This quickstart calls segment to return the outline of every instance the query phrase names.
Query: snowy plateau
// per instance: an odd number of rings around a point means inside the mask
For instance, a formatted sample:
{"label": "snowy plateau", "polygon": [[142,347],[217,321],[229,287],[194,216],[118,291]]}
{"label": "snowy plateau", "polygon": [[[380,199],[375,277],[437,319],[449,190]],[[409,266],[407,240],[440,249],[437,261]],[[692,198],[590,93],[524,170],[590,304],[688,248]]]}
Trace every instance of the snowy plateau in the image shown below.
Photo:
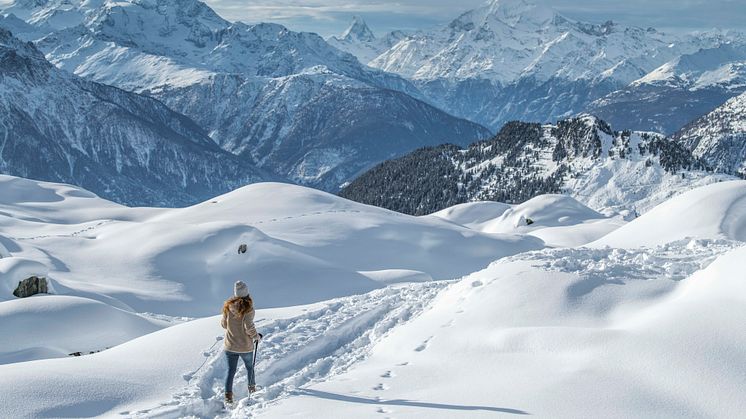
{"label": "snowy plateau", "polygon": [[[419,218],[361,204],[313,189],[280,183],[257,183],[187,208],[128,208],[72,186],[0,175],[0,417],[131,417],[135,418],[220,417],[466,417],[711,417],[734,418],[746,410],[746,328],[746,252],[746,180],[724,181],[697,188],[664,201],[632,221],[619,214],[602,214],[565,195],[542,195],[518,205],[474,201]],[[222,331],[217,314],[235,279],[245,279],[257,303],[256,325],[265,336],[258,348],[257,373],[260,391],[248,398],[245,374],[237,379],[238,406],[223,411]],[[30,276],[47,278],[50,293],[19,299],[10,294],[19,281]]]}

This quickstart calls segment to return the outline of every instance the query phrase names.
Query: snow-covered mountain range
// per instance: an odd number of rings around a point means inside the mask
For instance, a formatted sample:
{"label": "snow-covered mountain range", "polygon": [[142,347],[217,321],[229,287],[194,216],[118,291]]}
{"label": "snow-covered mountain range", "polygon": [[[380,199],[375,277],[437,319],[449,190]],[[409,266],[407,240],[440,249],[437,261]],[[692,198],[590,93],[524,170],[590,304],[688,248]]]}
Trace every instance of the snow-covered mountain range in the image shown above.
{"label": "snow-covered mountain range", "polygon": [[656,69],[625,87],[609,94],[589,104],[589,111],[617,126],[640,130],[650,130],[667,134],[671,134],[690,122],[695,118],[711,111],[732,97],[746,91],[746,43],[728,42],[714,48],[702,49],[691,54],[682,55]]}
{"label": "snow-covered mountain range", "polygon": [[423,146],[465,138],[473,140],[490,135],[483,126],[453,117],[421,101],[422,96],[411,83],[398,76],[361,65],[355,57],[331,46],[316,34],[293,32],[277,24],[248,25],[228,22],[203,3],[196,0],[113,1],[109,0],[81,1],[53,0],[36,2],[19,0],[3,11],[9,26],[13,26],[21,38],[34,41],[52,63],[79,76],[158,98],[175,110],[193,119],[225,150],[241,156],[248,162],[297,182],[333,190],[358,172],[377,162]]}
{"label": "snow-covered mountain range", "polygon": [[[476,121],[497,131],[508,120],[547,122],[588,110],[590,103],[627,86],[638,80],[648,81],[661,75],[661,66],[681,60],[682,55],[697,54],[700,49],[717,49],[734,43],[743,48],[746,38],[740,33],[714,31],[687,35],[671,35],[653,29],[619,25],[610,21],[598,24],[576,21],[557,12],[540,0],[490,0],[484,6],[467,12],[440,29],[409,34],[373,59],[369,59],[372,52],[382,49],[377,41],[366,38],[353,38],[337,46],[354,54],[373,67],[399,74],[413,81],[431,102],[455,115]],[[703,75],[698,86],[711,85],[729,69],[740,72],[742,58],[719,54],[717,69],[705,60],[698,72]],[[679,112],[688,120],[678,124],[665,122],[665,118],[646,114],[650,107],[638,109],[627,100],[627,113],[641,119],[650,118],[656,121],[650,128],[671,127],[666,133],[674,131],[690,120],[701,115],[702,106]],[[637,128],[632,116],[618,120],[620,128]]]}
{"label": "snow-covered mountain range", "polygon": [[295,182],[334,191],[380,161],[396,157],[420,147],[451,143],[462,146],[491,135],[484,127],[458,118],[466,118],[497,130],[508,120],[547,121],[590,109],[592,113],[607,116],[616,127],[669,133],[743,91],[746,45],[743,34],[716,32],[675,36],[648,29],[621,26],[612,22],[590,24],[573,20],[534,0],[492,0],[480,8],[468,11],[438,31],[394,32],[377,38],[363,20],[357,17],[342,35],[325,40],[314,34],[293,32],[274,24],[247,25],[225,21],[205,4],[195,0],[99,1],[17,1],[1,13],[0,25],[10,28],[25,40],[33,40],[52,63],[79,76],[157,98],[174,110],[192,119],[221,148],[266,171]]}
{"label": "snow-covered mountain range", "polygon": [[35,47],[12,36],[10,32],[0,28],[0,166],[0,172],[71,183],[84,186],[108,198],[137,205],[183,205],[208,198],[246,184],[272,178],[251,164],[221,149],[193,121],[171,110],[155,99],[79,78],[51,65]]}
{"label": "snow-covered mountain range", "polygon": [[509,123],[492,139],[475,143],[466,148],[450,145],[421,149],[401,158],[382,163],[358,178],[340,192],[342,197],[411,214],[426,214],[457,204],[474,201],[522,202],[540,194],[553,193],[566,193],[593,208],[621,212],[634,217],[674,195],[698,186],[733,178],[729,175],[712,173],[711,160],[700,160],[697,156],[709,155],[705,151],[695,155],[683,144],[656,133],[627,131],[613,131],[607,123],[592,116],[588,115],[561,121],[554,125],[518,122]]}
{"label": "snow-covered mountain range", "polygon": [[746,92],[736,96],[706,115],[692,122],[675,134],[674,138],[682,143],[692,150],[693,154],[717,170],[746,177]]}

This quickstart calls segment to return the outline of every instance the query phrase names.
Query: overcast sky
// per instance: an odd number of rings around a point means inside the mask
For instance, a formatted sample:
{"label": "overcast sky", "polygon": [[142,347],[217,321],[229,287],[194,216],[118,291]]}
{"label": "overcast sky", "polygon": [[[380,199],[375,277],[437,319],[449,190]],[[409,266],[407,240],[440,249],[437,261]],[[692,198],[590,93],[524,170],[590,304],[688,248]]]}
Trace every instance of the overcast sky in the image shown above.
{"label": "overcast sky", "polygon": [[[316,32],[324,36],[338,34],[345,29],[354,14],[362,16],[377,35],[396,29],[419,29],[447,23],[464,11],[480,6],[485,0],[244,0],[206,0],[216,11],[228,20],[252,23],[263,21],[280,23],[291,29]],[[608,20],[644,27],[650,26],[669,31],[682,31],[717,28],[746,30],[746,0],[542,0],[568,17],[593,22],[602,22]]]}

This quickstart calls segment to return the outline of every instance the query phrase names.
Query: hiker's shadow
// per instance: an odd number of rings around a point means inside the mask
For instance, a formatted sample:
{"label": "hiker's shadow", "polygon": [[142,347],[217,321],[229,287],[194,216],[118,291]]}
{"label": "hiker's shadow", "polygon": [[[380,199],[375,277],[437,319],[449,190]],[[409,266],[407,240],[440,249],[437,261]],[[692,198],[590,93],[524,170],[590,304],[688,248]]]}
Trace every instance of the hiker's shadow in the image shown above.
{"label": "hiker's shadow", "polygon": [[521,410],[501,407],[482,406],[460,405],[433,403],[399,399],[388,400],[382,399],[376,399],[346,395],[328,392],[310,389],[296,389],[292,394],[347,402],[380,405],[387,405],[426,408],[450,410],[473,411],[485,411],[521,415],[529,415],[530,413]]}

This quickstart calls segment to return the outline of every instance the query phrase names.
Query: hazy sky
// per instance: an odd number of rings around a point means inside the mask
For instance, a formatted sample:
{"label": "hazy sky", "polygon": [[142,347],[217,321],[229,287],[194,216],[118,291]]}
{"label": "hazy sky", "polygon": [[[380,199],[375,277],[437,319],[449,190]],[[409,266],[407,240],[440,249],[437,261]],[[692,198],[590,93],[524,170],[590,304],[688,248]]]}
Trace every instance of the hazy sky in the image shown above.
{"label": "hazy sky", "polygon": [[[311,31],[326,36],[339,34],[347,27],[353,15],[361,15],[377,35],[396,29],[420,29],[448,23],[463,12],[484,4],[485,0],[262,0],[203,0],[228,20],[250,23],[263,22],[276,22],[298,31]],[[717,28],[746,30],[746,0],[534,0],[549,5],[570,18],[596,23],[612,20],[621,23],[670,31],[685,31]],[[0,8],[12,2],[14,0],[0,0]]]}
{"label": "hazy sky", "polygon": [[[377,35],[396,29],[413,29],[430,27],[448,22],[464,11],[480,6],[485,0],[244,0],[206,0],[216,11],[228,20],[239,20],[249,23],[264,21],[280,23],[294,30],[313,31],[325,36],[341,33],[345,29],[353,15],[361,15]],[[651,26],[668,31],[679,31],[718,28],[746,30],[746,0],[542,0],[568,17],[591,22],[602,22],[610,19],[622,23],[645,27]]]}

